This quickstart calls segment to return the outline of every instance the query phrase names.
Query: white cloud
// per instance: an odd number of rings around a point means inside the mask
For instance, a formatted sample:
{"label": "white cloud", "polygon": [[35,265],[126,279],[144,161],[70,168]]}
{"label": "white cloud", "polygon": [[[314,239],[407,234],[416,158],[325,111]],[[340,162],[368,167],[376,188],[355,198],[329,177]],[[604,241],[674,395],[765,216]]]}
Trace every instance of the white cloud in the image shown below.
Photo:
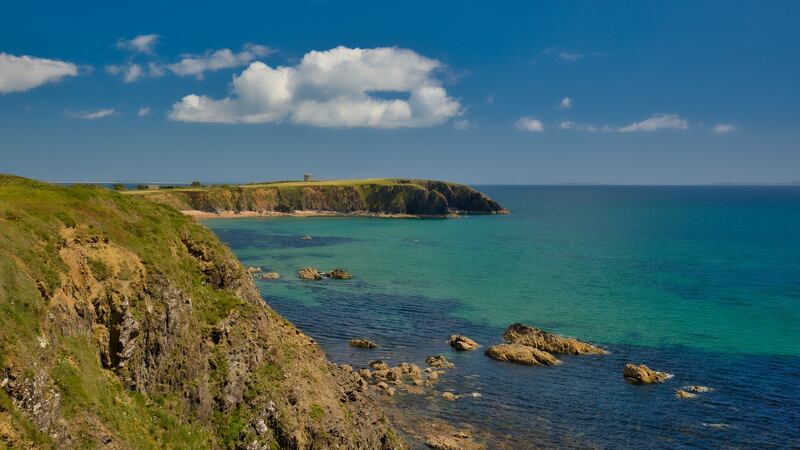
{"label": "white cloud", "polygon": [[78,67],[74,64],[68,62],[27,56],[17,56],[0,52],[0,94],[12,92],[19,92],[28,90],[49,82],[53,82],[67,76],[78,76]]}
{"label": "white cloud", "polygon": [[85,111],[69,112],[67,114],[72,117],[75,118],[87,120],[94,120],[103,118],[111,116],[117,114],[114,108],[108,108],[106,109],[89,110]]}
{"label": "white cloud", "polygon": [[736,127],[731,124],[721,123],[712,127],[711,131],[716,134],[725,134],[730,133],[734,131],[736,131]]}
{"label": "white cloud", "polygon": [[565,97],[561,100],[559,108],[562,109],[569,109],[572,105],[572,99],[569,97]]}
{"label": "white cloud", "polygon": [[151,108],[149,107],[141,107],[137,112],[137,116],[141,117],[149,115],[151,111]]}
{"label": "white cloud", "polygon": [[[462,114],[461,105],[447,93],[434,73],[443,66],[440,62],[420,55],[410,50],[395,48],[360,49],[340,47],[328,51],[309,51],[296,66],[271,67],[261,62],[251,63],[232,83],[233,96],[219,100],[201,95],[189,95],[173,105],[170,116],[173,120],[193,122],[244,123],[261,123],[288,120],[294,123],[323,127],[363,127],[388,128],[432,126]],[[378,96],[381,92],[392,97]]]}
{"label": "white cloud", "polygon": [[617,131],[624,133],[631,132],[650,132],[664,129],[685,130],[689,128],[688,122],[675,114],[655,114],[650,117],[642,121],[633,123],[629,125],[619,128]]}
{"label": "white cloud", "polygon": [[585,55],[581,53],[561,52],[558,54],[558,58],[564,61],[570,61],[568,62],[576,61],[584,57]]}
{"label": "white cloud", "polygon": [[214,51],[208,51],[203,55],[186,55],[178,62],[166,66],[170,71],[180,76],[193,76],[202,77],[203,72],[243,66],[248,64],[256,59],[268,55],[274,51],[269,48],[264,46],[252,44],[246,44],[243,50],[237,53],[233,52],[227,48]]}
{"label": "white cloud", "polygon": [[476,127],[473,123],[468,120],[464,119],[460,119],[453,122],[453,128],[457,130],[462,131],[473,129],[477,128]]}
{"label": "white cloud", "polygon": [[119,39],[116,44],[117,48],[140,53],[153,54],[153,48],[157,42],[160,36],[156,34],[148,34],[146,35],[139,35],[129,40],[122,38]]}
{"label": "white cloud", "polygon": [[516,128],[522,131],[533,132],[540,132],[544,131],[544,127],[543,123],[539,120],[535,118],[531,117],[521,117],[515,124]]}
{"label": "white cloud", "polygon": [[121,74],[125,82],[128,83],[139,80],[145,73],[139,64],[131,63],[124,65],[107,65],[105,68],[106,72],[112,75]]}

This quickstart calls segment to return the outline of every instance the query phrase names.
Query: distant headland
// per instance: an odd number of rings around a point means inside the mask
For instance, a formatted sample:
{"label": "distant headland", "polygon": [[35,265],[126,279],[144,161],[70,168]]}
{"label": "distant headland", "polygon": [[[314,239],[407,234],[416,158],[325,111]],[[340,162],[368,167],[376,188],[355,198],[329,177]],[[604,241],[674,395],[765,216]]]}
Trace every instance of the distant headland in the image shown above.
{"label": "distant headland", "polygon": [[339,215],[389,217],[432,217],[439,218],[465,214],[508,214],[507,210],[484,194],[464,184],[428,180],[375,178],[366,179],[315,181],[311,180],[271,182],[237,185],[223,185],[203,186],[196,183],[190,186],[177,186],[166,188],[155,186],[143,186],[139,189],[125,192],[129,195],[141,196],[149,200],[171,206],[187,214],[199,217],[235,217],[281,215],[312,216],[335,216]]}

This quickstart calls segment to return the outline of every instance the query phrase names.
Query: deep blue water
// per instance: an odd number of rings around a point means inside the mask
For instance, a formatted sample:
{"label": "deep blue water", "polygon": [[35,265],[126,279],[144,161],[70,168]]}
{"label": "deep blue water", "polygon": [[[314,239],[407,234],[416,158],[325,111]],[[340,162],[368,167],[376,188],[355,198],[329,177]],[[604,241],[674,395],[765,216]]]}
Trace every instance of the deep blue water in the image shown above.
{"label": "deep blue water", "polygon": [[[422,363],[427,355],[443,353],[456,363],[430,395],[401,394],[390,401],[407,413],[440,418],[492,431],[491,447],[505,443],[511,447],[693,448],[702,447],[792,448],[800,446],[800,187],[490,187],[480,188],[509,209],[512,215],[471,217],[449,220],[397,220],[358,218],[267,218],[205,221],[245,263],[281,272],[283,280],[258,283],[266,300],[275,309],[318,340],[333,361],[360,367],[375,358]],[[451,332],[465,333],[485,345],[497,344],[506,325],[519,321],[591,341],[611,350],[609,356],[562,356],[563,365],[555,367],[522,367],[490,360],[480,352],[454,353],[445,342]],[[620,375],[626,362],[641,362],[675,376],[661,385],[631,386]],[[356,276],[348,281],[299,282],[293,274],[307,264],[325,269],[344,266]],[[675,398],[675,390],[690,383],[713,387],[714,391],[686,401]],[[366,335],[382,346],[367,352],[347,347],[348,339]],[[446,402],[433,395],[444,390],[482,395]]]}

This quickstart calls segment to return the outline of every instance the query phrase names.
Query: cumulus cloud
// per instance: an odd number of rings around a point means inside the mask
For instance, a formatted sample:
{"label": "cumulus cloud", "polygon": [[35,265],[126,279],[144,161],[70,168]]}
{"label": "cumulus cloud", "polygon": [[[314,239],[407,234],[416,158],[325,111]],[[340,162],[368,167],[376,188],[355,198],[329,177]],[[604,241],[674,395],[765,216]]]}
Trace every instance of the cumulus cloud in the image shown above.
{"label": "cumulus cloud", "polygon": [[214,51],[208,51],[202,55],[185,55],[179,62],[167,65],[167,69],[179,76],[191,76],[202,77],[204,72],[243,66],[248,64],[256,59],[268,55],[274,51],[269,48],[264,46],[252,44],[246,44],[241,52],[236,53],[227,48]]}
{"label": "cumulus cloud", "polygon": [[64,61],[33,57],[25,55],[17,56],[0,52],[0,93],[19,92],[28,90],[49,82],[53,82],[67,76],[78,76],[78,67],[74,64]]}
{"label": "cumulus cloud", "polygon": [[635,132],[650,132],[664,129],[685,130],[689,128],[688,122],[675,114],[655,114],[644,120],[619,128],[618,131],[622,133]]}
{"label": "cumulus cloud", "polygon": [[160,37],[158,34],[147,34],[145,35],[139,35],[131,39],[120,38],[116,44],[117,48],[139,53],[152,54],[155,45]]}
{"label": "cumulus cloud", "polygon": [[561,100],[559,108],[562,109],[569,109],[572,105],[572,99],[569,97],[565,97]]}
{"label": "cumulus cloud", "polygon": [[539,120],[533,117],[522,117],[514,124],[518,130],[530,132],[540,132],[544,131],[544,127],[543,123]]}
{"label": "cumulus cloud", "polygon": [[711,131],[716,134],[725,134],[730,133],[736,130],[736,128],[734,125],[725,123],[721,123],[712,127]]}
{"label": "cumulus cloud", "polygon": [[442,123],[462,113],[460,103],[448,96],[435,72],[443,66],[439,61],[427,58],[407,49],[391,48],[360,49],[340,47],[328,51],[309,51],[296,66],[271,67],[261,62],[254,62],[232,81],[232,97],[218,99],[192,94],[174,104],[169,115],[173,120],[193,122],[242,123],[262,123],[288,120],[294,123],[323,127],[364,127],[387,128],[431,126]]}
{"label": "cumulus cloud", "polygon": [[151,108],[149,107],[141,107],[137,112],[137,116],[141,117],[149,115],[151,111]]}
{"label": "cumulus cloud", "polygon": [[72,112],[68,112],[68,115],[75,118],[86,120],[94,120],[103,118],[111,116],[117,114],[114,108],[108,108],[106,109],[101,109],[81,111]]}

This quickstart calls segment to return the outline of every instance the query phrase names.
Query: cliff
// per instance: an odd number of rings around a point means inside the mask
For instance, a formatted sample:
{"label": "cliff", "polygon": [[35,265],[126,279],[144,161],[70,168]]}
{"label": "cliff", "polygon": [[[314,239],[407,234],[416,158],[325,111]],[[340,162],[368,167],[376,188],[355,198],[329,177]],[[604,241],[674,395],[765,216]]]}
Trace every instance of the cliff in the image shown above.
{"label": "cliff", "polygon": [[41,448],[101,447],[106,448],[402,448],[406,446],[371,399],[359,377],[328,362],[318,345],[265,305],[252,281],[235,257],[210,231],[170,207],[100,188],[81,186],[62,188],[12,176],[0,176],[0,447]]}
{"label": "cliff", "polygon": [[140,195],[150,200],[169,205],[180,210],[196,210],[213,213],[246,211],[291,213],[298,211],[313,211],[326,213],[353,214],[432,216],[446,216],[452,214],[495,214],[507,212],[499,204],[480,192],[466,185],[436,181],[395,179],[369,179],[313,182],[289,182],[231,186],[218,186],[203,188],[186,188],[163,190],[129,192],[133,195]]}

